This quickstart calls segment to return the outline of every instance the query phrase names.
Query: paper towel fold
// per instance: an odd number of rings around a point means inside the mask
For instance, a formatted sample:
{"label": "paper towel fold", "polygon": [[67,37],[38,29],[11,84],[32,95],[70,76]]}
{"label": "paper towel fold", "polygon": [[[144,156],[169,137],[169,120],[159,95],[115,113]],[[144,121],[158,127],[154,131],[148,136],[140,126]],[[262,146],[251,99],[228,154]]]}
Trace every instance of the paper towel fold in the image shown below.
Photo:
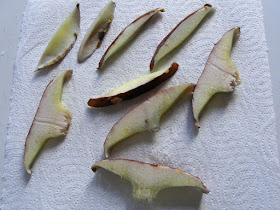
{"label": "paper towel fold", "polygon": [[[89,109],[86,104],[89,97],[98,97],[131,80],[149,73],[150,60],[159,42],[182,19],[206,3],[201,0],[197,1],[169,0],[164,1],[132,0],[116,1],[115,17],[101,46],[87,61],[81,64],[77,64],[77,55],[79,47],[88,27],[108,1],[94,1],[80,0],[81,18],[81,31],[73,48],[60,63],[36,73],[32,72],[49,40],[64,19],[72,10],[77,2],[62,0],[28,0],[23,19],[19,46],[16,59],[6,149],[5,170],[3,180],[2,204],[1,209],[129,209],[195,208],[210,209],[277,209],[280,205],[280,180],[271,85],[264,30],[261,0],[233,0],[208,1],[216,8],[216,12],[203,23],[192,37],[159,64],[159,68],[166,68],[174,61],[180,64],[179,69],[173,78],[162,86],[135,99],[103,109]],[[161,122],[161,130],[155,133],[143,133],[130,138],[112,150],[113,158],[121,157],[179,168],[201,178],[211,191],[208,195],[201,195],[195,191],[182,188],[170,189],[160,192],[156,200],[149,204],[138,202],[131,199],[131,185],[119,177],[103,170],[94,175],[90,169],[93,162],[104,158],[103,145],[106,136],[115,122],[122,116],[153,93],[162,88],[184,82],[196,83],[203,69],[208,56],[214,45],[227,30],[236,26],[241,26],[241,35],[233,50],[232,58],[239,70],[243,83],[230,94],[218,94],[210,102],[202,114],[200,132],[195,129],[191,109],[191,96],[186,96],[167,113]],[[74,69],[73,77],[64,87],[62,103],[72,114],[73,118],[68,135],[64,138],[48,140],[33,166],[33,173],[30,178],[24,170],[23,161],[24,143],[42,94],[51,77],[66,69]],[[111,59],[101,72],[96,71],[99,60],[106,49],[122,29],[137,17],[150,10],[158,7],[165,8],[166,12],[156,16],[145,26],[140,34],[122,51]]]}

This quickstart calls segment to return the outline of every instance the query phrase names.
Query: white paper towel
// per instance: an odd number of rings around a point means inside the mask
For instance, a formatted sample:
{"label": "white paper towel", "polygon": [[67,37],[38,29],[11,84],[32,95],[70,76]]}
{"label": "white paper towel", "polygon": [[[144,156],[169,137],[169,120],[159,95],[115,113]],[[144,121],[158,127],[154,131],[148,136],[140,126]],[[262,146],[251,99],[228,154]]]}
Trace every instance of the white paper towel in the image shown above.
{"label": "white paper towel", "polygon": [[[206,3],[201,0],[156,1],[144,0],[116,0],[115,17],[101,47],[85,63],[77,64],[77,53],[83,37],[91,23],[107,1],[80,0],[81,20],[81,28],[78,39],[73,48],[63,60],[56,65],[35,73],[33,72],[40,57],[49,40],[61,23],[73,9],[77,2],[64,0],[28,0],[22,25],[20,41],[15,66],[6,151],[5,168],[1,209],[152,209],[166,208],[170,209],[191,208],[214,209],[275,209],[280,207],[280,188],[279,161],[277,151],[275,123],[267,50],[264,33],[262,8],[260,0],[230,0],[210,1],[216,8],[216,12],[207,19],[190,39],[185,42],[158,66],[165,69],[174,61],[180,64],[179,69],[173,78],[162,86],[135,99],[113,106],[98,110],[88,108],[86,103],[90,97],[98,97],[135,78],[149,73],[149,63],[158,44],[180,20]],[[208,195],[202,195],[193,190],[174,188],[160,192],[156,200],[149,204],[134,201],[131,196],[131,187],[129,182],[101,169],[95,175],[90,168],[93,163],[104,158],[103,145],[106,136],[113,125],[118,119],[149,96],[161,88],[185,82],[196,82],[200,75],[210,52],[214,45],[226,31],[237,26],[241,26],[241,37],[233,49],[232,58],[239,70],[243,83],[230,94],[218,94],[208,104],[201,117],[201,127],[198,133],[195,127],[191,110],[191,97],[187,96],[168,112],[161,121],[161,130],[155,133],[143,133],[130,138],[112,150],[112,158],[121,157],[179,168],[201,178],[211,191]],[[33,173],[31,177],[25,172],[23,164],[24,143],[42,94],[51,77],[66,69],[74,69],[73,78],[64,86],[62,102],[71,113],[73,118],[68,135],[64,138],[49,140],[43,148],[33,167]],[[132,43],[110,60],[101,72],[96,71],[99,60],[106,49],[122,29],[137,17],[148,11],[160,7],[167,11],[154,17]]]}

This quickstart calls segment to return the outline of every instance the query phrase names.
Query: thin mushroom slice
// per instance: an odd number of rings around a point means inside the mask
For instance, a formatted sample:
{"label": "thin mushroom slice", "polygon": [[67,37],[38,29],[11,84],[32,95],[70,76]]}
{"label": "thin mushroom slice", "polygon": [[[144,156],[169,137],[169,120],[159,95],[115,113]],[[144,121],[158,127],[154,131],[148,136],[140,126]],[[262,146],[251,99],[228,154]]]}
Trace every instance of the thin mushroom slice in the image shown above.
{"label": "thin mushroom slice", "polygon": [[210,192],[200,179],[190,174],[180,170],[164,166],[160,166],[136,161],[132,160],[121,159],[117,159],[113,160],[106,159],[101,161],[96,162],[92,167],[93,172],[96,172],[97,169],[102,168],[111,172],[131,182],[133,190],[132,195],[134,199],[145,201],[151,201],[157,196],[158,192],[166,188],[177,187],[193,187],[202,192],[203,193],[207,194]]}
{"label": "thin mushroom slice", "polygon": [[66,56],[66,54],[70,51],[74,44],[77,38],[79,30],[80,20],[80,15],[79,4],[77,4],[75,8],[72,12],[64,21],[53,36],[51,40],[50,40],[39,61],[39,62],[35,71],[42,69],[55,63]]}
{"label": "thin mushroom slice", "polygon": [[177,70],[179,65],[177,63],[173,63],[169,69],[167,70],[163,70],[153,73],[144,76],[131,81],[120,87],[112,91],[104,96],[103,97],[90,99],[87,104],[92,107],[103,107],[115,104],[125,100],[128,100],[136,97],[149,91],[164,82],[175,74]]}
{"label": "thin mushroom slice", "polygon": [[213,6],[209,4],[205,4],[204,6],[196,11],[185,18],[167,35],[161,42],[158,46],[152,58],[150,65],[150,70],[152,71],[157,62],[182,43],[196,28],[200,23],[207,15],[209,12],[213,10]]}
{"label": "thin mushroom slice", "polygon": [[78,53],[78,62],[82,62],[89,58],[94,52],[97,48],[99,48],[106,33],[108,28],[114,17],[114,12],[116,4],[112,1],[110,1],[102,10],[98,15],[94,22],[91,24],[83,40]]}
{"label": "thin mushroom slice", "polygon": [[168,88],[164,89],[160,91],[129,112],[125,115],[113,126],[106,139],[104,145],[104,149],[105,157],[108,158],[111,150],[115,145],[129,137],[137,133],[142,132],[146,130],[153,131],[158,131],[161,117],[184,95],[193,91],[194,85],[190,83],[184,83]]}
{"label": "thin mushroom slice", "polygon": [[100,60],[98,69],[101,69],[107,59],[116,53],[122,48],[130,41],[139,33],[141,29],[148,20],[157,13],[160,12],[164,12],[164,9],[162,9],[158,8],[158,9],[153,10],[146,13],[136,19],[125,28],[122,31],[112,43],[108,48]]}
{"label": "thin mushroom slice", "polygon": [[235,40],[239,37],[240,33],[240,27],[229,30],[222,38],[221,38],[215,46],[210,54],[205,66],[204,70],[199,79],[197,83],[196,87],[194,91],[192,103],[193,111],[193,115],[195,120],[195,124],[199,129],[199,118],[200,114],[212,96],[219,92],[232,92],[237,85],[241,84],[241,80],[239,76],[239,71],[231,60],[230,57],[232,46]]}
{"label": "thin mushroom slice", "polygon": [[72,70],[68,70],[61,73],[55,78],[50,81],[43,94],[38,108],[30,129],[26,139],[25,145],[24,158],[24,165],[27,172],[31,175],[31,166],[37,155],[47,139],[66,135],[72,118],[69,112],[63,107],[61,103],[62,89],[65,78],[72,76]]}

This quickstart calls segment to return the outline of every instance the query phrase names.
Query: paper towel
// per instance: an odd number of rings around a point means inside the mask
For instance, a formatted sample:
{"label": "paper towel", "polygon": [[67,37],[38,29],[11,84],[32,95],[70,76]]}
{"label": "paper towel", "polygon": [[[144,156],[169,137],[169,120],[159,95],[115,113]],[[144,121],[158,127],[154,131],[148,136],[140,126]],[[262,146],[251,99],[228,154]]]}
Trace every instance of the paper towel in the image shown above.
{"label": "paper towel", "polygon": [[[280,189],[279,162],[277,150],[275,124],[269,68],[264,30],[261,0],[233,0],[208,1],[216,8],[216,12],[205,20],[195,34],[158,65],[159,69],[166,68],[175,60],[180,66],[176,75],[162,86],[135,99],[102,109],[90,109],[86,104],[89,98],[100,96],[135,78],[149,73],[149,63],[158,44],[179,21],[205,4],[202,0],[155,1],[145,0],[116,0],[115,17],[101,46],[87,61],[81,64],[77,64],[77,53],[83,37],[91,23],[108,1],[80,0],[81,20],[81,30],[74,47],[60,63],[39,72],[34,73],[38,61],[49,40],[61,23],[75,7],[76,1],[28,0],[25,11],[15,66],[6,150],[5,169],[3,180],[2,204],[1,209],[155,209],[166,208],[170,209],[191,208],[214,209],[275,209],[280,207]],[[95,175],[90,168],[93,163],[104,158],[103,143],[110,129],[119,118],[161,88],[185,82],[196,83],[203,69],[210,52],[214,45],[226,31],[237,26],[241,26],[241,35],[233,50],[232,58],[239,70],[243,83],[230,94],[216,94],[201,115],[201,128],[197,133],[191,111],[191,96],[186,96],[163,117],[160,131],[153,133],[146,132],[132,137],[119,145],[112,151],[112,158],[126,158],[179,168],[201,178],[211,192],[207,195],[203,195],[187,188],[175,188],[162,191],[152,203],[144,203],[133,200],[131,196],[131,186],[129,182],[104,170],[99,170]],[[42,94],[51,77],[66,69],[73,69],[73,78],[64,85],[62,103],[71,113],[73,117],[69,132],[65,138],[52,139],[47,142],[34,164],[32,177],[26,173],[23,165],[24,143]],[[155,16],[132,42],[108,62],[102,71],[96,71],[99,60],[106,49],[123,28],[143,13],[159,7],[165,8],[166,12]]]}

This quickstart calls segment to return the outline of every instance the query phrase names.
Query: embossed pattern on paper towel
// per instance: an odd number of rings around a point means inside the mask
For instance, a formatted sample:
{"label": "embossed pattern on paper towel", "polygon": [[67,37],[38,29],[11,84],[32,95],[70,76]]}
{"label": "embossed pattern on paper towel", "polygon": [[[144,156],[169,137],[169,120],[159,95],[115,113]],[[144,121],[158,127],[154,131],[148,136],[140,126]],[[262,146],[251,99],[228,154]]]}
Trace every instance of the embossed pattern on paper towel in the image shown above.
{"label": "embossed pattern on paper towel", "polygon": [[[162,192],[152,204],[140,203],[132,200],[130,183],[114,175],[102,170],[95,174],[89,169],[93,162],[103,159],[103,143],[110,129],[118,119],[157,90],[158,88],[135,99],[101,110],[89,109],[85,104],[90,97],[98,97],[131,80],[149,73],[150,60],[158,44],[175,25],[183,18],[203,5],[205,1],[180,0],[176,1],[121,0],[116,2],[115,17],[101,46],[85,63],[77,64],[78,48],[90,24],[108,1],[80,1],[81,17],[81,30],[74,47],[59,64],[35,74],[33,71],[47,43],[66,16],[71,12],[77,2],[62,0],[28,0],[24,16],[15,67],[6,150],[6,156],[1,209],[113,209],[158,209],[163,208],[176,209],[200,206],[203,209],[269,209],[279,208],[280,180],[271,85],[263,22],[261,0],[228,0],[210,1],[216,8],[215,14],[208,18],[190,39],[159,64],[161,68],[167,67],[175,60],[180,66],[175,76],[162,87],[166,87],[183,82],[196,82],[202,72],[208,56],[213,46],[226,31],[235,26],[241,26],[241,37],[233,49],[232,58],[240,72],[243,82],[232,94],[218,94],[210,102],[201,116],[201,128],[197,134],[191,112],[191,97],[187,96],[167,113],[161,123],[161,130],[156,133],[145,133],[137,135],[118,146],[112,152],[113,157],[129,158],[179,168],[201,178],[212,192],[202,196],[201,203],[193,197],[194,191],[175,189]],[[65,84],[62,102],[72,114],[73,120],[66,138],[48,141],[34,164],[32,178],[28,177],[23,166],[24,142],[42,94],[51,77],[66,69],[74,69],[73,78]],[[96,71],[99,60],[106,49],[122,29],[141,14],[159,7],[165,8],[166,12],[156,16],[144,27],[142,32],[104,68],[102,74]]]}

